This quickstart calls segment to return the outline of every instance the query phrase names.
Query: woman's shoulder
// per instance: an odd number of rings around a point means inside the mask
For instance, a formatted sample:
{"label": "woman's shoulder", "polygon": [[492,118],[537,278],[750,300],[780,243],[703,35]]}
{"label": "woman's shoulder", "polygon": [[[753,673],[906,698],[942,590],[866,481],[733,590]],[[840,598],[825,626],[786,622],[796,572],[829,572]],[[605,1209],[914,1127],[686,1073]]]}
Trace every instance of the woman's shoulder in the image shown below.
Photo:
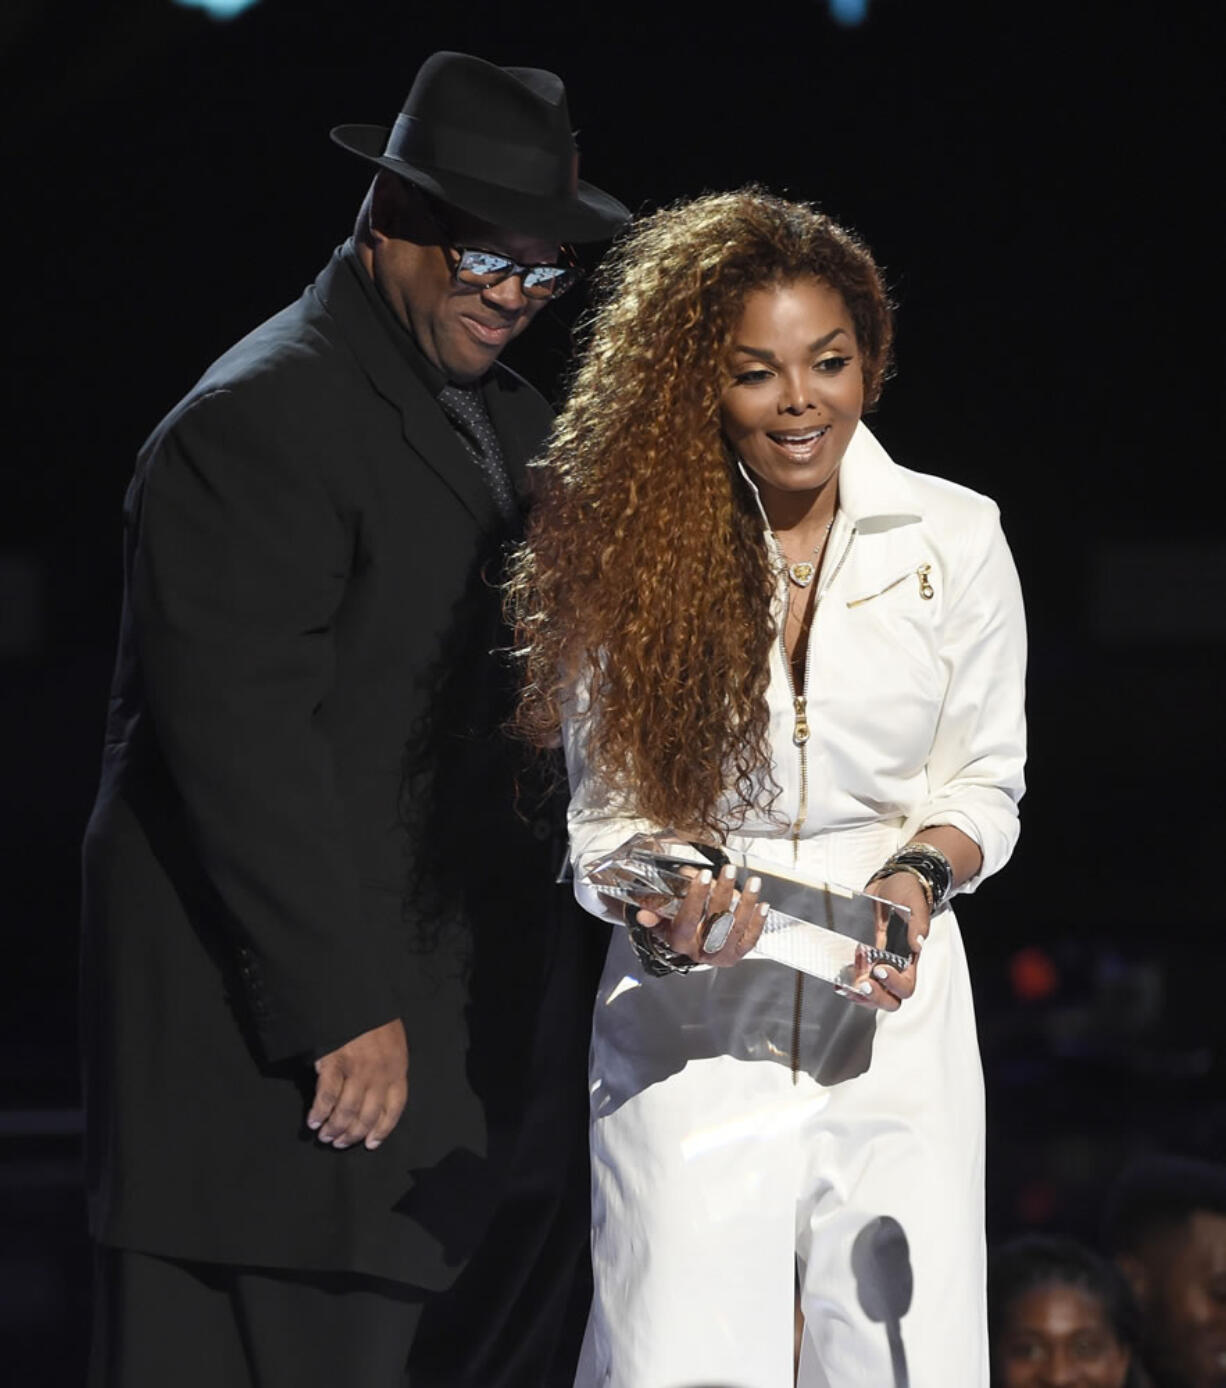
{"label": "woman's shoulder", "polygon": [[968,486],[941,475],[917,471],[897,465],[922,502],[924,518],[934,522],[946,520],[956,524],[991,522],[999,516],[999,507],[991,497]]}
{"label": "woman's shoulder", "polygon": [[915,469],[897,462],[866,425],[860,424],[846,460],[854,464],[845,475],[846,489],[862,526],[874,516],[897,518],[906,515],[939,529],[949,526],[959,530],[993,525],[998,520],[999,508],[992,498],[946,476]]}

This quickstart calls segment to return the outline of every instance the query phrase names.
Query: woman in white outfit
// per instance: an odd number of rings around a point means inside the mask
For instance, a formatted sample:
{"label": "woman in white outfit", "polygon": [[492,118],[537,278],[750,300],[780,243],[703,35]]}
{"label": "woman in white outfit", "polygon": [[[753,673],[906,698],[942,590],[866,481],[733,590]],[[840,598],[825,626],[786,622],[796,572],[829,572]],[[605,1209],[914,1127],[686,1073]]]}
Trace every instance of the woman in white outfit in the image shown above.
{"label": "woman in white outfit", "polygon": [[[540,496],[511,584],[526,680],[519,727],[542,745],[563,736],[572,788],[572,857],[578,866],[638,831],[668,827],[808,880],[863,887],[909,908],[912,963],[902,971],[878,964],[842,991],[746,953],[762,929],[761,882],[751,876],[738,896],[724,872],[698,875],[675,919],[629,913],[580,883],[583,905],[628,927],[615,929],[596,1006],[591,1062],[594,1300],[577,1384],[633,1388],[892,1388],[977,1388],[988,1383],[984,1304],[982,1081],[965,958],[950,900],[1002,866],[1015,844],[1024,755],[1024,620],[1016,575],[993,502],[960,486],[895,465],[860,420],[885,377],[892,327],[879,272],[861,243],[814,210],[752,189],[681,203],[639,223],[605,263],[584,355],[539,474]],[[798,1365],[792,1337],[796,1304],[804,1316]]]}

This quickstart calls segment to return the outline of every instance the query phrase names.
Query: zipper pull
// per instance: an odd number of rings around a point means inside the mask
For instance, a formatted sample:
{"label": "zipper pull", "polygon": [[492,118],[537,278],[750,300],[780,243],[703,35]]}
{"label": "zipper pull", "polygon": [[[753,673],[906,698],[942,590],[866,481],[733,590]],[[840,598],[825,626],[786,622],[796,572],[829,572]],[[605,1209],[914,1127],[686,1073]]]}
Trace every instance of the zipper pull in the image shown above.
{"label": "zipper pull", "polygon": [[803,746],[810,739],[810,729],[807,721],[806,696],[794,696],[794,709],[795,721],[793,735],[793,741],[796,746]]}
{"label": "zipper pull", "polygon": [[931,600],[936,593],[928,577],[931,570],[931,563],[922,563],[917,570],[917,576],[919,580],[919,590],[921,598],[925,600]]}

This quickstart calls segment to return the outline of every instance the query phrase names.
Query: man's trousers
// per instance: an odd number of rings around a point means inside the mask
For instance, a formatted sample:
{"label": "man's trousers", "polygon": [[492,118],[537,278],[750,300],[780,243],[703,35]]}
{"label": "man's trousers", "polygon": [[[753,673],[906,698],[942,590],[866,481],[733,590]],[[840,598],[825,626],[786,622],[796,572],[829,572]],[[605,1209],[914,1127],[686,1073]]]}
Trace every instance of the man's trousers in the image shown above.
{"label": "man's trousers", "polygon": [[364,1388],[407,1388],[406,1363],[421,1309],[420,1293],[395,1283],[354,1274],[303,1274],[172,1260],[123,1249],[100,1248],[96,1275],[94,1337],[88,1388],[303,1388],[360,1385]]}

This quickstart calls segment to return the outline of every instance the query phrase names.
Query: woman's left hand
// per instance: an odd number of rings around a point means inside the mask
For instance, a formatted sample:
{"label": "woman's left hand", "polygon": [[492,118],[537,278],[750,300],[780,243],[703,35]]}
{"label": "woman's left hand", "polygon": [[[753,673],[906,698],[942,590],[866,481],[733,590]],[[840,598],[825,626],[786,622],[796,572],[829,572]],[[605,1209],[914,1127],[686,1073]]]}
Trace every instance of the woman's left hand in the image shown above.
{"label": "woman's left hand", "polygon": [[[888,876],[871,879],[865,888],[865,892],[909,909],[908,941],[911,953],[910,962],[903,971],[882,962],[870,965],[850,987],[836,989],[841,996],[862,1006],[895,1012],[915,990],[918,960],[929,926],[929,909],[923,888],[911,873],[894,873]],[[877,944],[880,949],[886,946],[887,908],[878,906]]]}
{"label": "woman's left hand", "polygon": [[702,873],[686,868],[683,873],[693,879],[676,915],[669,920],[645,909],[637,911],[637,923],[659,931],[669,949],[694,961],[718,967],[729,967],[737,964],[756,943],[762,933],[768,905],[759,902],[760,878],[751,876],[740,893],[735,889],[736,869],[727,864],[713,883],[710,871]]}

